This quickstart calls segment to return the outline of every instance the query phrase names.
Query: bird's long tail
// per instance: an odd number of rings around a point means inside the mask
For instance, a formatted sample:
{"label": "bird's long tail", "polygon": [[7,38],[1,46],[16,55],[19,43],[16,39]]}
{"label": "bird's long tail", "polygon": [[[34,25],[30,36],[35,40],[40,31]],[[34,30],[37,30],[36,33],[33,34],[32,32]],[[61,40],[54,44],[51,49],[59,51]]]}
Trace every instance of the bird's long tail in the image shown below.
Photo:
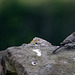
{"label": "bird's long tail", "polygon": [[53,51],[52,54],[56,54],[54,53],[64,45],[61,45]]}

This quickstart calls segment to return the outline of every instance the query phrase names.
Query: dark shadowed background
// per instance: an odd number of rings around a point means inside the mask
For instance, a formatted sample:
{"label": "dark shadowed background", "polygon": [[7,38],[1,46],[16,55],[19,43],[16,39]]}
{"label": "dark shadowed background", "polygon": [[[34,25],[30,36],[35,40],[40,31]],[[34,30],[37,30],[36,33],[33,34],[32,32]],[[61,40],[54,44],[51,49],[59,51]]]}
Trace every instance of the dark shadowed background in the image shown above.
{"label": "dark shadowed background", "polygon": [[59,45],[59,43],[65,39],[68,35],[75,31],[75,2],[73,1],[65,1],[67,0],[61,1],[63,0],[59,1],[43,0],[0,0],[0,50],[3,50],[11,46],[18,46],[23,44],[24,43],[29,43],[35,36],[40,37],[50,42],[54,45]]}

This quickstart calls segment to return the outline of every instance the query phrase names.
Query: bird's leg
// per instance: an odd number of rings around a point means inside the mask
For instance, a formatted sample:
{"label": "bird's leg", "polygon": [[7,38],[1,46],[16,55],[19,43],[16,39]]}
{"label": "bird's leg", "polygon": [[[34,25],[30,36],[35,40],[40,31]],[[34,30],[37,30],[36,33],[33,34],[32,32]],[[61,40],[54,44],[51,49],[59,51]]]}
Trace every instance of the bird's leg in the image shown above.
{"label": "bird's leg", "polygon": [[55,54],[57,50],[61,48],[63,45],[61,45],[53,51],[52,54]]}

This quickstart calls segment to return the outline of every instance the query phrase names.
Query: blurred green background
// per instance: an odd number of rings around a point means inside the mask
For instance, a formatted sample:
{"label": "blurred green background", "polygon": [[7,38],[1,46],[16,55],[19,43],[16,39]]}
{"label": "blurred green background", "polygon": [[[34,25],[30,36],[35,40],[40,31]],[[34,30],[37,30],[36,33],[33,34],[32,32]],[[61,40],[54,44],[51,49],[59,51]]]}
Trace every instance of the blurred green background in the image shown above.
{"label": "blurred green background", "polygon": [[36,36],[44,39],[50,42],[54,45],[59,45],[60,42],[64,40],[67,36],[73,32],[74,32],[75,28],[75,2],[73,1],[59,0],[61,1],[44,0],[0,0],[0,50],[3,50],[11,46],[18,46],[23,44],[24,43],[28,43]]}

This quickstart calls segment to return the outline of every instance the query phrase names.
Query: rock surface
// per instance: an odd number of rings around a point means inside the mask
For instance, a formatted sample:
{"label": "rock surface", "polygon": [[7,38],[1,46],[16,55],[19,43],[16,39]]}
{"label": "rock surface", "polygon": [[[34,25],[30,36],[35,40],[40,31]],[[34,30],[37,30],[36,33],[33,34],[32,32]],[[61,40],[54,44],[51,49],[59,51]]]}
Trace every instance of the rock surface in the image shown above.
{"label": "rock surface", "polygon": [[10,47],[8,48],[4,51],[0,51],[0,75],[5,75],[6,72],[6,75],[75,75],[75,42],[67,44],[63,47],[59,49],[56,53],[57,54],[52,54],[52,52],[59,46],[54,46],[50,43],[45,40],[44,40],[40,38],[36,37],[28,44],[23,44],[22,46],[14,47]]}
{"label": "rock surface", "polygon": [[5,68],[6,70],[5,64],[5,60],[1,57],[6,55],[6,51],[0,51],[0,75],[5,75],[6,72]]}
{"label": "rock surface", "polygon": [[22,46],[16,47],[11,47],[6,50],[7,52],[7,56],[6,54],[7,59],[7,63],[8,61],[6,68],[7,66],[8,68],[11,66],[8,67],[8,64],[9,64],[13,67],[9,69],[8,70],[15,72],[19,75],[75,75],[75,49],[71,49],[69,50],[63,47],[62,49],[61,47],[61,51],[60,49],[56,54],[52,54],[52,51],[57,47],[55,46],[38,46],[23,44]]}

